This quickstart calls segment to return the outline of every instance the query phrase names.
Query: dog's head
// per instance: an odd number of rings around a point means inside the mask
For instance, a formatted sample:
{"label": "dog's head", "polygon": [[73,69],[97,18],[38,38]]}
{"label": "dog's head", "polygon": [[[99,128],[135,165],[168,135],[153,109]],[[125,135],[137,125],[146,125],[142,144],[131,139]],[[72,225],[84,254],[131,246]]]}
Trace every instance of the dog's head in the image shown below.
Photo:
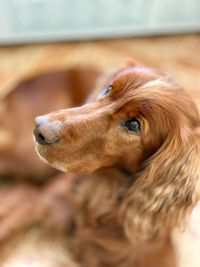
{"label": "dog's head", "polygon": [[198,113],[194,104],[190,98],[174,83],[164,76],[154,70],[140,66],[130,66],[111,75],[111,77],[107,78],[98,94],[92,97],[88,103],[80,107],[58,111],[42,116],[36,117],[36,127],[34,131],[37,149],[40,155],[51,165],[63,171],[70,171],[78,173],[90,173],[99,168],[116,165],[129,171],[136,171],[141,165],[141,163],[153,154],[164,144],[176,136],[177,142],[187,139],[188,135],[199,123]]}
{"label": "dog's head", "polygon": [[64,171],[71,171],[77,173],[90,173],[102,167],[115,166],[133,173],[135,178],[125,195],[120,210],[120,216],[128,237],[132,237],[132,230],[135,237],[138,233],[138,238],[150,239],[154,236],[159,236],[179,224],[196,203],[199,197],[200,151],[200,137],[199,133],[200,119],[197,108],[192,100],[180,86],[164,75],[155,70],[139,65],[130,65],[114,73],[105,79],[86,104],[80,107],[53,112],[36,118],[36,127],[34,131],[37,149],[42,158],[55,167]]}

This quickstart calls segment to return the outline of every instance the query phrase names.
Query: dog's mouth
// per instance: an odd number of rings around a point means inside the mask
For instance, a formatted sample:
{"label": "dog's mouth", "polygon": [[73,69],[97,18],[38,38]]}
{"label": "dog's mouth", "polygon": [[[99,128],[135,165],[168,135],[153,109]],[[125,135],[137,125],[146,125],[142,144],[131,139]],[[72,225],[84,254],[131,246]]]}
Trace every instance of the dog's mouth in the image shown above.
{"label": "dog's mouth", "polygon": [[47,144],[43,144],[41,145],[34,137],[36,144],[36,152],[41,160],[52,167],[56,169],[64,172],[68,172],[68,170],[67,166],[64,166],[62,162],[53,155],[51,155],[51,144],[45,145]]}

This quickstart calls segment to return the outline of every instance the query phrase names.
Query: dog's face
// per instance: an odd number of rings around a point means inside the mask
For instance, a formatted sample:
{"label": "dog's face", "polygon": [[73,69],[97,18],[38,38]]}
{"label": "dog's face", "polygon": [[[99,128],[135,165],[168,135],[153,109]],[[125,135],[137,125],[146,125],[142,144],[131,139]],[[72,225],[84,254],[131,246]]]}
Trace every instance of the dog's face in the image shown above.
{"label": "dog's face", "polygon": [[[170,81],[164,76],[154,70],[140,66],[129,66],[111,75],[104,83],[96,98],[95,97],[88,103],[80,107],[57,111],[36,118],[36,127],[34,131],[37,150],[43,159],[54,167],[63,171],[68,171],[78,173],[90,173],[102,167],[114,166],[116,165],[129,171],[133,171],[137,170],[140,163],[156,152],[166,139],[176,133],[180,134],[182,139],[187,133],[187,128],[192,126],[196,123],[195,118],[195,114],[196,110],[193,109],[193,103],[187,95],[174,83]],[[187,115],[183,108],[186,103],[188,108]],[[184,127],[180,128],[180,123],[184,123]],[[193,117],[192,121],[189,120]]]}

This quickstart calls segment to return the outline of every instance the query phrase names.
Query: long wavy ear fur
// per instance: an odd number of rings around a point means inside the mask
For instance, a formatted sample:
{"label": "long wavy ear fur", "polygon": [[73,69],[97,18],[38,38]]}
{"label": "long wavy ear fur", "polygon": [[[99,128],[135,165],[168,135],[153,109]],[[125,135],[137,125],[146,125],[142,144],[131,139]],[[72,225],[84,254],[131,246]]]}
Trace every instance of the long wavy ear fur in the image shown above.
{"label": "long wavy ear fur", "polygon": [[182,139],[179,134],[174,134],[167,138],[155,154],[150,157],[145,163],[144,169],[138,173],[134,182],[127,192],[121,207],[120,217],[124,225],[125,232],[130,241],[135,240],[140,241],[149,240],[153,238],[160,238],[173,228],[181,225],[193,208],[199,199],[200,188],[199,184],[200,178],[200,135],[199,118],[197,118],[197,125],[188,129],[186,134]]}

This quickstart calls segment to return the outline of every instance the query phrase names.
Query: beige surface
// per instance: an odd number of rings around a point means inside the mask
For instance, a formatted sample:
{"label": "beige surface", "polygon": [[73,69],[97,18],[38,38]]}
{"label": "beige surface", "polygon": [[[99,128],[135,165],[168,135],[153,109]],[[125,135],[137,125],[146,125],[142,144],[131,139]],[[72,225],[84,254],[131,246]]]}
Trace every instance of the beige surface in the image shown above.
{"label": "beige surface", "polygon": [[[143,38],[120,40],[105,41],[78,43],[47,44],[26,46],[10,47],[4,47],[0,48],[0,91],[2,95],[12,90],[15,84],[23,78],[33,75],[42,71],[58,68],[62,68],[76,64],[88,64],[96,66],[103,70],[120,64],[125,58],[132,57],[148,65],[160,68],[172,76],[190,92],[200,108],[200,36],[196,35],[188,35],[186,36],[177,36],[152,38]],[[188,231],[184,233],[176,233],[175,237],[175,241],[179,257],[179,266],[184,267],[200,267],[200,208],[198,207],[193,215],[193,219]],[[28,245],[28,250],[35,250],[30,246],[35,246],[34,242]],[[21,249],[21,245],[12,252],[17,253]],[[33,266],[51,266],[43,264]],[[11,267],[11,262],[8,267]]]}
{"label": "beige surface", "polygon": [[74,64],[91,64],[99,67],[103,69],[112,67],[121,64],[122,58],[132,57],[148,65],[158,67],[170,74],[185,87],[191,90],[199,90],[200,78],[199,72],[200,70],[200,55],[199,51],[200,45],[200,37],[197,35],[188,35],[184,36],[170,37],[141,38],[110,41],[101,41],[95,42],[51,44],[23,46],[5,48],[0,48],[0,86],[1,90],[8,90],[18,81],[24,77],[46,70],[57,68],[62,68]]}

